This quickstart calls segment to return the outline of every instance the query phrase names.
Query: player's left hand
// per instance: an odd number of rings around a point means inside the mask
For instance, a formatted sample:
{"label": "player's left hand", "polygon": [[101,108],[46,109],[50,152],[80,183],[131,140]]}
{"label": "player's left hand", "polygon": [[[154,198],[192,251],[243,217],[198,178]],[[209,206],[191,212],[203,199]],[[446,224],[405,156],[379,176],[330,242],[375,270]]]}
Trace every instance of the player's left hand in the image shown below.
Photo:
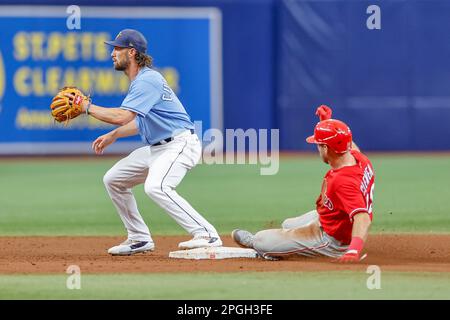
{"label": "player's left hand", "polygon": [[[80,106],[82,113],[85,113],[87,107],[89,103],[89,96],[88,99],[82,99]],[[65,93],[64,96],[65,96],[69,99],[69,103],[72,104],[74,103],[74,98],[76,97],[72,94]]]}
{"label": "player's left hand", "polygon": [[337,260],[338,263],[356,263],[362,261],[365,257],[366,259],[367,254],[366,254],[361,257],[360,258],[360,254],[357,251],[353,250],[349,250],[342,256],[338,259]]}
{"label": "player's left hand", "polygon": [[67,122],[77,117],[84,112],[84,106],[88,103],[90,98],[84,95],[82,91],[75,87],[64,87],[56,94],[52,101],[50,105],[51,110],[51,114],[56,121],[61,122]]}
{"label": "player's left hand", "polygon": [[339,258],[338,261],[340,263],[351,263],[358,262],[359,260],[359,255],[357,252],[351,251],[347,251],[344,255]]}
{"label": "player's left hand", "polygon": [[330,119],[332,115],[332,109],[329,107],[325,105],[322,105],[318,107],[315,114],[319,117],[320,121],[322,121]]}

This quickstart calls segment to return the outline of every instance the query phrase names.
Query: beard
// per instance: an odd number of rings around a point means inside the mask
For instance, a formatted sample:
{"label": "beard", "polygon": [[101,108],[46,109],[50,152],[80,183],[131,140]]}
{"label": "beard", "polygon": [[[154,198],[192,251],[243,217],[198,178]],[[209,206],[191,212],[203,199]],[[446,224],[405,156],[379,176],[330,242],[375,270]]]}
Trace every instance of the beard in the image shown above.
{"label": "beard", "polygon": [[121,61],[116,60],[116,62],[114,66],[116,71],[123,71],[127,69],[130,63],[128,56],[125,56],[125,59]]}

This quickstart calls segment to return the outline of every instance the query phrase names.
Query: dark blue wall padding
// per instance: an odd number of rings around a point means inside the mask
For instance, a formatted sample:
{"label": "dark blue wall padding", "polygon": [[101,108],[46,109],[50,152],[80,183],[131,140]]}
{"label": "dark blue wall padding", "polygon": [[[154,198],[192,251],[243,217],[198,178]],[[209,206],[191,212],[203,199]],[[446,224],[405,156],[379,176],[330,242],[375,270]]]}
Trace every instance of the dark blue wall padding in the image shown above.
{"label": "dark blue wall padding", "polygon": [[[277,95],[276,105],[281,138],[281,148],[307,150],[314,148],[304,143],[304,137],[311,133],[317,120],[314,115],[315,108],[322,103],[330,105],[334,110],[334,117],[347,122],[352,129],[355,140],[366,150],[437,150],[450,149],[450,1],[318,1],[284,0],[280,2],[278,24]],[[369,30],[366,26],[367,15],[366,10],[370,4],[377,4],[381,10],[381,30]]]}

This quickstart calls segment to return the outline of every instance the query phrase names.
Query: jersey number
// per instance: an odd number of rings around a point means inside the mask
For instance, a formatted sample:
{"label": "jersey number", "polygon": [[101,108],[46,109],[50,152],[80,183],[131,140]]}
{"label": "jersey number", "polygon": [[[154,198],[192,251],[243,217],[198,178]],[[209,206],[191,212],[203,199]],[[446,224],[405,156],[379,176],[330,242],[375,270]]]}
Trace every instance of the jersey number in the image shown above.
{"label": "jersey number", "polygon": [[370,189],[370,191],[366,196],[367,211],[370,215],[371,214],[373,210],[372,205],[373,205],[373,201],[374,191],[375,183],[373,183]]}
{"label": "jersey number", "polygon": [[163,84],[163,89],[164,93],[162,95],[162,100],[167,101],[173,101],[172,92],[171,88],[167,85]]}

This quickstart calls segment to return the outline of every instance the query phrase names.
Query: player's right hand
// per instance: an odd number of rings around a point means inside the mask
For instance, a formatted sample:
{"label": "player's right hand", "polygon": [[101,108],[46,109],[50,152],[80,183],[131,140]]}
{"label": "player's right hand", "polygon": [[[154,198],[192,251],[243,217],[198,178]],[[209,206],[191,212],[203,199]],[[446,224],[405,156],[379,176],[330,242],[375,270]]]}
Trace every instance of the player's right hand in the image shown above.
{"label": "player's right hand", "polygon": [[100,136],[92,143],[92,148],[96,154],[102,154],[105,148],[114,142],[115,142],[116,138],[110,133],[107,133],[107,134]]}
{"label": "player's right hand", "polygon": [[332,109],[329,107],[325,105],[322,105],[318,107],[315,114],[319,117],[320,121],[322,121],[330,119],[332,115]]}

